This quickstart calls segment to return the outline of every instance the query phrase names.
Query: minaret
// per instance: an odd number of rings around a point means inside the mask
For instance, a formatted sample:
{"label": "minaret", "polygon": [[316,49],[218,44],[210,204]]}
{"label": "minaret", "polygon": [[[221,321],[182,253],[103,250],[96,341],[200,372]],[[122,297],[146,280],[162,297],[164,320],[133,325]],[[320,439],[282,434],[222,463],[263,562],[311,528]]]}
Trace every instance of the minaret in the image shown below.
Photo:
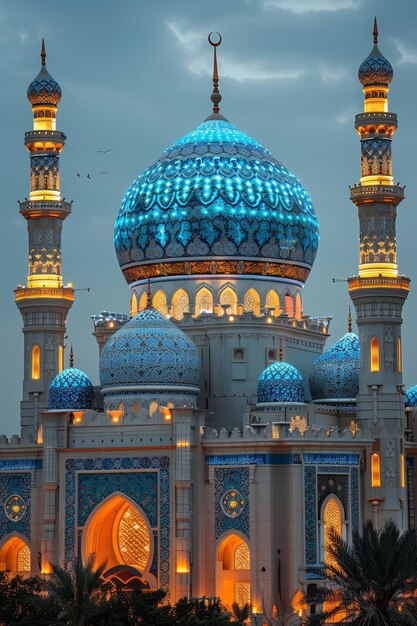
{"label": "minaret", "polygon": [[26,287],[19,285],[15,292],[17,305],[23,318],[24,348],[24,364],[23,397],[21,404],[21,429],[23,437],[36,436],[40,412],[47,408],[49,385],[51,381],[64,367],[64,342],[66,318],[74,299],[74,291],[70,285],[63,286],[61,266],[61,233],[63,220],[71,213],[71,204],[62,199],[60,191],[59,158],[66,139],[65,135],[56,129],[56,118],[57,106],[61,98],[61,88],[46,69],[46,55],[44,41],[42,40],[40,72],[28,87],[27,95],[33,111],[33,130],[25,133],[25,144],[30,154],[30,197],[20,204],[20,214],[27,220],[29,244],[29,267]]}
{"label": "minaret", "polygon": [[357,398],[357,418],[365,435],[376,440],[365,461],[366,472],[364,486],[364,518],[372,518],[379,525],[389,518],[394,519],[401,529],[406,524],[404,470],[404,395],[402,389],[401,337],[402,309],[409,290],[409,279],[398,274],[396,251],[396,233],[395,228],[397,207],[404,197],[404,188],[393,183],[391,149],[392,137],[397,127],[397,115],[388,111],[388,93],[393,74],[392,66],[378,49],[378,30],[375,18],[373,35],[374,47],[359,69],[358,75],[364,91],[364,111],[355,117],[355,127],[361,139],[361,174],[360,183],[351,188],[351,200],[358,208],[360,228],[360,252],[359,275],[348,280],[348,289],[356,311],[361,353],[359,394]]}

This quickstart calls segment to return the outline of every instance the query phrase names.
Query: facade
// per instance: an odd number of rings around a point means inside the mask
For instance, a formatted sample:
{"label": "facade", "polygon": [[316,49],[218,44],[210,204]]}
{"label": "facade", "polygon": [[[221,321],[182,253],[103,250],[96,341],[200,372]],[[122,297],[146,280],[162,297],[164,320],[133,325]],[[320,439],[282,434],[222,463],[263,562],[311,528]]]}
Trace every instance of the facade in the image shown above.
{"label": "facade", "polygon": [[333,525],[347,540],[367,517],[379,525],[392,517],[402,529],[415,524],[414,438],[416,434],[417,388],[403,392],[401,356],[401,316],[410,280],[397,272],[395,218],[405,190],[392,182],[391,143],[398,117],[388,111],[387,95],[394,70],[378,49],[376,24],[373,49],[358,71],[364,94],[364,111],[354,118],[361,143],[361,179],[351,189],[351,200],[358,208],[360,227],[359,273],[347,281],[359,331],[355,335],[350,314],[347,334],[325,351],[331,317],[317,318],[304,313],[301,290],[313,265],[318,245],[318,222],[310,198],[296,177],[265,148],[232,125],[220,112],[216,49],[214,40],[213,111],[197,128],[179,140],[137,178],[125,194],[115,224],[114,242],[119,263],[130,290],[130,315],[104,312],[92,317],[99,350],[100,387],[94,387],[87,375],[72,365],[64,370],[64,328],[75,291],[62,280],[60,233],[72,206],[60,197],[59,160],[66,136],[56,129],[56,114],[62,90],[46,69],[44,45],[41,70],[27,90],[34,116],[33,129],[24,135],[31,161],[31,192],[19,208],[29,227],[29,273],[26,286],[16,288],[16,303],[22,315],[25,340],[21,437],[0,437],[0,567],[13,573],[49,574],[51,563],[96,553],[99,561],[107,559],[106,577],[117,577],[133,588],[164,588],[172,601],[184,596],[220,596],[225,604],[250,602],[253,610],[271,615],[280,600],[305,616],[310,609],[298,599],[326,575],[327,529]]}

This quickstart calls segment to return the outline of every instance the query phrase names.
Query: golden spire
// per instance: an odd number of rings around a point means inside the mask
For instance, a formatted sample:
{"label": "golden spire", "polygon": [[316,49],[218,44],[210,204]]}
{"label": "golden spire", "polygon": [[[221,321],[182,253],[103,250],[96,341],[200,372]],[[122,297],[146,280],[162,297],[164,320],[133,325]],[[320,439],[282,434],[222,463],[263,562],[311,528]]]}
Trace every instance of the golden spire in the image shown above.
{"label": "golden spire", "polygon": [[42,38],[41,53],[41,62],[42,66],[45,66],[46,64],[46,52],[44,38]]}
{"label": "golden spire", "polygon": [[74,366],[74,356],[72,343],[71,342],[70,355],[69,360],[69,364],[70,368],[73,368]]}
{"label": "golden spire", "polygon": [[377,19],[375,15],[374,21],[373,36],[374,44],[377,45],[378,41],[378,32]]}
{"label": "golden spire", "polygon": [[147,291],[146,309],[152,309],[153,307],[152,301],[151,284],[150,278],[148,278]]}
{"label": "golden spire", "polygon": [[283,341],[282,337],[280,337],[279,352],[279,361],[282,362],[283,360]]}
{"label": "golden spire", "polygon": [[352,321],[351,308],[349,304],[348,322],[348,333],[352,333]]}
{"label": "golden spire", "polygon": [[[218,74],[217,59],[217,53],[216,48],[222,43],[222,39],[221,35],[217,32],[211,32],[208,36],[208,41],[214,49],[213,68],[213,90],[211,96],[211,100],[213,104],[213,113],[218,114],[220,109],[219,105],[222,99],[218,86],[219,80]],[[218,35],[218,41],[213,40],[213,35]]]}

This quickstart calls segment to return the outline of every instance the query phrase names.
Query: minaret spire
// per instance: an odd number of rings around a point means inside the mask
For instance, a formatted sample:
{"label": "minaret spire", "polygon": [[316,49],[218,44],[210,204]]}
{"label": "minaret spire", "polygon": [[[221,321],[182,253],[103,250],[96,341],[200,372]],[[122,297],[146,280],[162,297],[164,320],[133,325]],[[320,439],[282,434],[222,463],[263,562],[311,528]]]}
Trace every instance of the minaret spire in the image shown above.
{"label": "minaret spire", "polygon": [[377,45],[378,43],[378,31],[377,20],[376,15],[374,19],[373,38],[374,44]]}
{"label": "minaret spire", "polygon": [[41,52],[40,57],[41,55],[41,62],[42,66],[45,66],[46,64],[46,52],[44,38],[42,38]]}
{"label": "minaret spire", "polygon": [[[213,62],[213,90],[211,96],[211,100],[213,104],[213,114],[218,114],[220,110],[219,105],[222,99],[219,89],[219,81],[217,61],[217,47],[222,43],[222,39],[221,35],[217,32],[211,32],[208,36],[208,40],[210,44],[214,49]],[[214,39],[213,36],[217,36],[218,40]]]}
{"label": "minaret spire", "polygon": [[73,346],[71,342],[70,354],[69,361],[69,367],[72,368],[74,367],[74,359]]}
{"label": "minaret spire", "polygon": [[147,292],[146,309],[151,309],[153,308],[152,299],[151,286],[151,282],[150,278],[148,278],[147,287]]}

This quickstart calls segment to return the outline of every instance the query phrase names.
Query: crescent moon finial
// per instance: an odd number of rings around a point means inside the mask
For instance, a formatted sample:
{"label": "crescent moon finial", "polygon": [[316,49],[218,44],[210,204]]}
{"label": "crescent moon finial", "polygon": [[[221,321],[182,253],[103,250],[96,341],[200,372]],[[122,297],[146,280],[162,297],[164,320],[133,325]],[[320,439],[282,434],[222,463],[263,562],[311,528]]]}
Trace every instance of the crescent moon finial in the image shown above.
{"label": "crescent moon finial", "polygon": [[[218,114],[220,110],[219,105],[222,99],[218,86],[219,82],[217,62],[217,48],[222,42],[222,38],[219,32],[211,32],[208,36],[208,40],[209,44],[213,47],[214,56],[213,57],[213,90],[211,96],[211,100],[213,104],[213,113]],[[217,35],[217,40],[213,37]]]}

